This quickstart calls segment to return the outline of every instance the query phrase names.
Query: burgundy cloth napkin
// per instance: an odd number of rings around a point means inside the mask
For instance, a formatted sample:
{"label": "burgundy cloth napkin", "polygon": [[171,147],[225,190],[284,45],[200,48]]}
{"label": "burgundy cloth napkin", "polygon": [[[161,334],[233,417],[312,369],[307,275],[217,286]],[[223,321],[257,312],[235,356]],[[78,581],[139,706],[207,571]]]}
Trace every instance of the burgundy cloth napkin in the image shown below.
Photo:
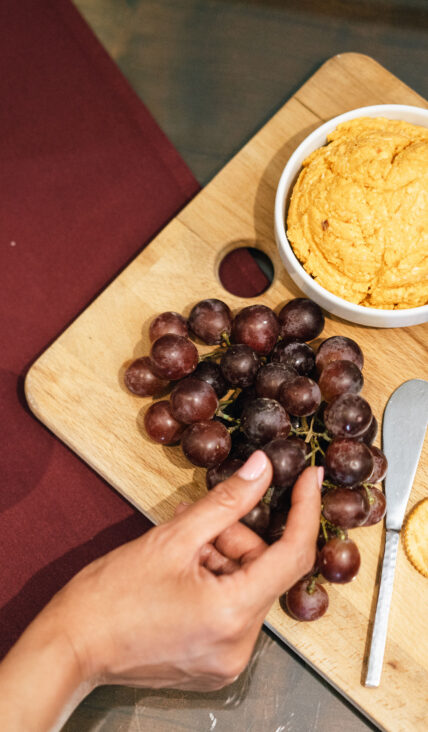
{"label": "burgundy cloth napkin", "polygon": [[144,531],[150,523],[40,424],[27,409],[23,393],[23,378],[30,364],[159,229],[166,223],[199,188],[196,180],[68,0],[3,0],[0,4],[1,77],[0,82],[0,206],[1,213],[0,292],[0,656],[4,654],[39,609],[86,562]]}
{"label": "burgundy cloth napkin", "polygon": [[[184,204],[199,189],[196,180],[68,0],[4,0],[0,4],[1,77],[0,82],[0,206],[1,213],[0,288],[0,658],[47,601],[73,574],[94,558],[145,531],[151,524],[34,418],[25,403],[23,381],[30,364],[120,270]],[[242,253],[239,275],[250,271],[257,281],[251,258]]]}

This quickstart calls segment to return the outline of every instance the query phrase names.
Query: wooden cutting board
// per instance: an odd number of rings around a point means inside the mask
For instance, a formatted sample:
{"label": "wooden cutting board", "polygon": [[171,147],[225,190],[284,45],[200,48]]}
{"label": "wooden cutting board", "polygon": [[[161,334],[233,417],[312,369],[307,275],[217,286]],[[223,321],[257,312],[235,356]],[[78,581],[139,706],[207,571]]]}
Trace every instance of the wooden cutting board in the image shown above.
{"label": "wooden cutting board", "polygon": [[[187,464],[179,447],[163,448],[150,442],[144,435],[143,416],[150,402],[130,395],[123,386],[124,363],[149,352],[148,323],[160,311],[172,309],[187,315],[197,301],[208,296],[224,299],[236,310],[250,303],[225,292],[217,276],[218,266],[224,254],[240,244],[256,246],[269,254],[275,266],[275,278],[268,292],[252,300],[274,307],[300,294],[282,267],[273,238],[273,212],[275,191],[280,174],[291,153],[307,134],[329,118],[356,107],[381,103],[403,103],[428,107],[425,101],[371,58],[350,52],[327,61],[206,187],[113,282],[34,364],[25,380],[28,401],[35,415],[156,524],[170,518],[179,501],[196,499],[205,493],[204,471]],[[327,615],[315,623],[301,624],[290,619],[275,604],[266,621],[271,629],[377,724],[395,732],[426,731],[428,652],[426,610],[428,603],[428,581],[413,569],[400,546],[381,687],[367,690],[362,684],[370,628],[374,614],[384,529],[379,526],[352,531],[362,553],[362,567],[356,580],[347,586],[329,586],[330,606]],[[327,319],[324,337],[342,333],[359,342],[366,356],[364,393],[379,420],[389,395],[401,382],[414,377],[428,378],[427,354],[428,324],[400,329],[372,329],[353,325],[332,317]],[[428,444],[425,445],[408,507],[428,493]]]}

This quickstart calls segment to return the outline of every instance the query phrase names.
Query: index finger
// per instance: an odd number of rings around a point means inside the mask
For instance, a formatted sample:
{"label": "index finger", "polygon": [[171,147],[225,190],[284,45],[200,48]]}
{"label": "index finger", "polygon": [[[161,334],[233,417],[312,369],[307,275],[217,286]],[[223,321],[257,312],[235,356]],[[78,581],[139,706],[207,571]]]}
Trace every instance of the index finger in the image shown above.
{"label": "index finger", "polygon": [[316,543],[319,530],[321,506],[321,487],[323,476],[323,468],[309,467],[299,477],[292,491],[292,503],[282,537],[268,548],[253,562],[244,566],[242,570],[234,575],[237,580],[244,583],[246,601],[252,600],[253,607],[257,608],[270,603],[289,588],[311,569],[315,561]]}

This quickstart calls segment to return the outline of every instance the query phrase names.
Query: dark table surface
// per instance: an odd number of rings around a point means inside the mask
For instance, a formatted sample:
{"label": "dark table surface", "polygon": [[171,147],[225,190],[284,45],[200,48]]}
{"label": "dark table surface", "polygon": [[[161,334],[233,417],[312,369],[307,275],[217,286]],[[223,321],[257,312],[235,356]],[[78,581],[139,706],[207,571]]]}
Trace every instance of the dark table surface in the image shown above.
{"label": "dark table surface", "polygon": [[[74,0],[77,7],[203,186],[325,60],[337,53],[353,51],[370,55],[422,95],[428,98],[428,0],[298,0],[92,0]],[[69,732],[133,731],[151,729],[161,732],[184,729],[199,731],[223,730],[277,732],[361,732],[375,728],[297,657],[267,632],[262,630],[251,664],[236,683],[220,692],[204,694],[109,687],[97,689],[80,705],[64,728]]]}

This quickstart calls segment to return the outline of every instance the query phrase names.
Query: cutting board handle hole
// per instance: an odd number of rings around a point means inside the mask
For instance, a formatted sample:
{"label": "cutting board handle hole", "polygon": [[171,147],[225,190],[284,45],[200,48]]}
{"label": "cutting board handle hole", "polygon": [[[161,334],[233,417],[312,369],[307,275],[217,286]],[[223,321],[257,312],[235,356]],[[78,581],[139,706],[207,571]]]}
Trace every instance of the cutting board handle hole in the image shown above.
{"label": "cutting board handle hole", "polygon": [[270,286],[274,277],[274,266],[269,256],[259,248],[252,246],[245,246],[241,244],[233,249],[229,249],[220,262],[218,269],[218,276],[223,287],[232,294],[241,297],[255,297],[265,292]]}

